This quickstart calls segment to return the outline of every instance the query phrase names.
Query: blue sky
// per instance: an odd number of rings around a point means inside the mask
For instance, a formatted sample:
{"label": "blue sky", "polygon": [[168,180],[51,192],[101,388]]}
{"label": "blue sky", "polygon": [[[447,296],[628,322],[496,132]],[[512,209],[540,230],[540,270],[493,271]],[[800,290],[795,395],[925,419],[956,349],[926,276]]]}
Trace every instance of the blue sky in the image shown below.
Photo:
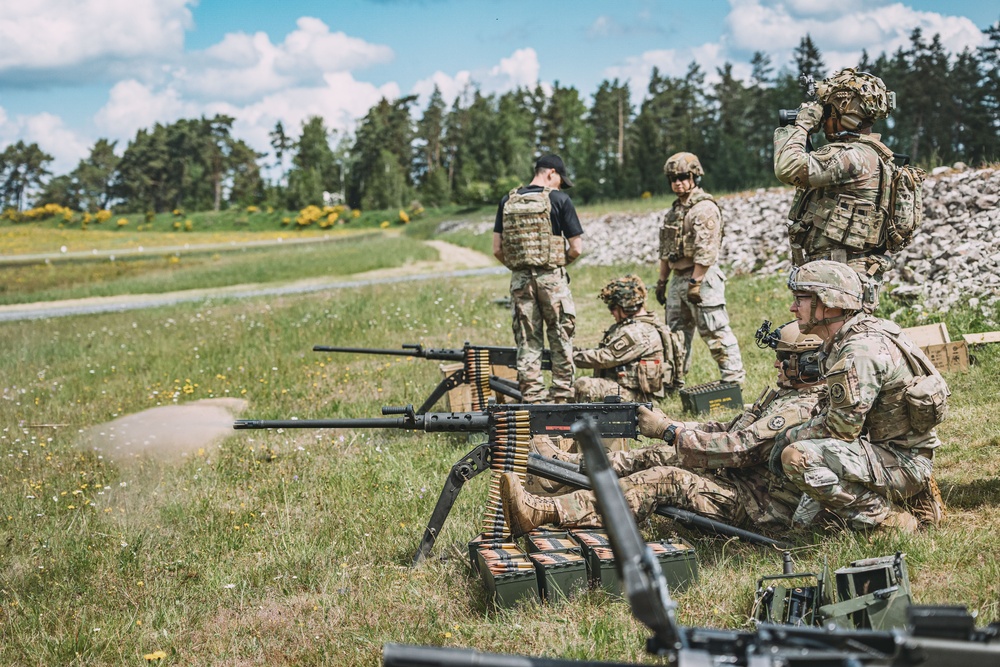
{"label": "blue sky", "polygon": [[739,75],[747,75],[751,53],[761,49],[780,67],[790,62],[792,50],[807,31],[817,42],[830,68],[854,64],[863,48],[873,55],[904,45],[912,28],[921,27],[928,36],[938,32],[951,52],[983,43],[982,29],[1000,20],[1000,9],[992,3],[972,0],[890,2],[886,0],[714,0],[691,2],[639,0],[554,2],[546,4],[516,0],[305,0],[0,0],[0,147],[16,140],[34,141],[56,158],[51,170],[58,174],[70,170],[99,136],[119,140],[119,153],[139,128],[203,114],[226,113],[236,118],[235,134],[263,152],[268,149],[267,134],[279,119],[293,135],[309,115],[323,115],[329,126],[345,133],[380,97],[416,93],[422,102],[436,84],[449,102],[472,82],[486,92],[501,92],[519,86],[573,85],[588,100],[604,78],[628,79],[639,102],[653,66],[680,76],[693,59],[710,75],[727,60]]}

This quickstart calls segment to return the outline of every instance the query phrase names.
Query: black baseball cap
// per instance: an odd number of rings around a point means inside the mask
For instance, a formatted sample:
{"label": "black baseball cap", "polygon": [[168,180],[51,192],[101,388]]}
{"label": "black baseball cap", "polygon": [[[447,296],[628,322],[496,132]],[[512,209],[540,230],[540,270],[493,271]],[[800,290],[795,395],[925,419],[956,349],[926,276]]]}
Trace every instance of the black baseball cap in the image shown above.
{"label": "black baseball cap", "polygon": [[560,156],[553,154],[547,154],[539,157],[535,164],[535,170],[552,168],[555,169],[561,178],[561,188],[566,189],[574,187],[572,183],[567,175],[564,163]]}

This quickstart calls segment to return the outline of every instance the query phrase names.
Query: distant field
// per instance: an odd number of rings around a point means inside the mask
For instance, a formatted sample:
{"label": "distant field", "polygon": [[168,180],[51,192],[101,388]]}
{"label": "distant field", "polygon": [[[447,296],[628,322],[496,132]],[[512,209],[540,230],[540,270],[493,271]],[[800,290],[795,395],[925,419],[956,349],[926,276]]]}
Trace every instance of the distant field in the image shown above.
{"label": "distant field", "polygon": [[[511,345],[509,313],[494,302],[508,293],[506,276],[489,276],[335,291],[302,296],[193,304],[143,311],[0,324],[6,352],[0,359],[0,541],[6,544],[0,580],[0,665],[144,665],[143,655],[162,650],[165,664],[376,665],[384,641],[409,642],[558,657],[615,660],[642,660],[645,632],[622,602],[595,591],[563,604],[491,611],[478,580],[468,577],[466,542],[476,533],[487,491],[486,478],[472,479],[463,490],[429,561],[414,570],[407,567],[451,465],[473,446],[464,437],[357,430],[232,433],[221,445],[171,460],[129,462],[82,446],[80,429],[148,408],[212,397],[239,397],[251,403],[245,417],[378,417],[380,406],[419,403],[442,376],[435,361],[312,353],[318,343],[398,348],[404,342],[451,348],[464,342]],[[815,534],[795,554],[799,570],[838,567],[852,559],[906,552],[916,601],[969,605],[982,624],[1000,619],[1000,421],[1000,352],[987,346],[972,371],[947,378],[953,390],[951,415],[940,431],[945,444],[934,464],[951,512],[943,528],[908,537],[879,534]],[[780,553],[681,530],[699,548],[700,583],[677,597],[681,623],[721,627],[746,627],[757,577],[781,572]],[[779,324],[789,317],[782,278],[733,277],[728,284],[730,310],[749,373],[743,396],[749,401],[773,379],[772,356],[753,345],[752,336],[764,316]],[[578,307],[578,346],[595,345],[611,320],[596,294],[609,277],[632,270],[651,281],[653,267],[574,267],[572,287]],[[257,256],[228,270],[242,274],[257,264],[310,265],[283,251]],[[716,371],[704,345],[696,341],[692,384],[716,379]],[[405,248],[388,239],[382,247],[363,246],[369,263],[396,261]],[[641,526],[649,537],[668,535],[673,526],[659,518]],[[669,414],[680,411],[677,397],[661,403]],[[150,278],[121,276],[118,289]],[[209,271],[181,262],[179,273]]]}

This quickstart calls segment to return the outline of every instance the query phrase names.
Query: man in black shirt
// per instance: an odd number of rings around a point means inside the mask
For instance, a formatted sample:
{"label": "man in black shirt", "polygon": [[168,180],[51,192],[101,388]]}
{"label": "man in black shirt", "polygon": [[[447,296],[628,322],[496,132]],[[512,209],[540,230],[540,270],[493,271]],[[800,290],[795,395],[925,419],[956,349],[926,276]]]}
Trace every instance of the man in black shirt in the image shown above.
{"label": "man in black shirt", "polygon": [[[534,178],[529,185],[513,190],[500,201],[494,229],[493,251],[498,260],[512,270],[510,289],[515,343],[518,349],[517,361],[518,379],[524,402],[570,402],[574,400],[574,373],[572,340],[575,330],[575,307],[564,267],[581,255],[583,231],[571,199],[560,190],[572,187],[561,158],[556,155],[544,155],[536,161]],[[552,384],[550,393],[546,391],[541,371],[541,357],[544,344],[543,325],[547,335],[552,361]]]}

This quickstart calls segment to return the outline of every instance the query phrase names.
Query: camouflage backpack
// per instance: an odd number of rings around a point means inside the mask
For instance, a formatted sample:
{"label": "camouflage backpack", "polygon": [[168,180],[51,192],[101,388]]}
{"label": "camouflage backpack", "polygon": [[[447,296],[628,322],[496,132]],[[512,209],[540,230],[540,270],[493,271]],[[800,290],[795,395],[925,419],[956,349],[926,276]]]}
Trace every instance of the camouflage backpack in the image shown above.
{"label": "camouflage backpack", "polygon": [[894,253],[908,246],[922,221],[922,183],[926,175],[922,169],[907,164],[897,165],[894,161],[892,152],[880,142],[870,139],[865,135],[861,135],[862,141],[877,151],[883,168],[880,177],[880,189],[877,205],[883,213],[885,221],[884,229],[885,247],[888,252]]}

